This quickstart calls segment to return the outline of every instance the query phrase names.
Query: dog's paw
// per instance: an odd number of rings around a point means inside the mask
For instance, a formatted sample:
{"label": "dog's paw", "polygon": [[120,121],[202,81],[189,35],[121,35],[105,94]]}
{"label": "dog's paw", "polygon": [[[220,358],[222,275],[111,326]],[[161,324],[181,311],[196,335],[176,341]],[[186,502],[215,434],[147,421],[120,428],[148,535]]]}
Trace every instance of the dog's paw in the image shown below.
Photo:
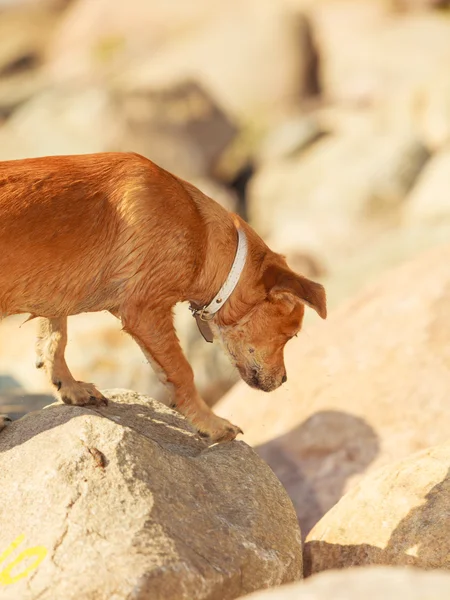
{"label": "dog's paw", "polygon": [[242,430],[238,427],[232,424],[227,420],[212,414],[212,415],[197,421],[194,425],[197,429],[199,434],[202,438],[205,438],[214,443],[221,443],[234,440],[238,434],[243,434]]}
{"label": "dog's paw", "polygon": [[98,406],[105,406],[108,404],[108,400],[101,394],[93,384],[77,381],[66,384],[58,382],[55,384],[61,399],[65,404],[81,406],[91,405]]}
{"label": "dog's paw", "polygon": [[2,431],[11,421],[11,419],[5,415],[0,415],[0,431]]}

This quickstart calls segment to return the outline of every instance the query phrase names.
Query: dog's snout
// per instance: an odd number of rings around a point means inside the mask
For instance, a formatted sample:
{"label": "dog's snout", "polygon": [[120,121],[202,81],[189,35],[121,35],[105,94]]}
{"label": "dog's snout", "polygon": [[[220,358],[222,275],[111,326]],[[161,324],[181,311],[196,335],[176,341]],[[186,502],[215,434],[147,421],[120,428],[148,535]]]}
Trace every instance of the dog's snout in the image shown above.
{"label": "dog's snout", "polygon": [[280,378],[281,373],[273,373],[253,366],[247,370],[242,369],[241,374],[243,378],[251,387],[268,392],[274,390],[287,381],[287,375],[285,371]]}

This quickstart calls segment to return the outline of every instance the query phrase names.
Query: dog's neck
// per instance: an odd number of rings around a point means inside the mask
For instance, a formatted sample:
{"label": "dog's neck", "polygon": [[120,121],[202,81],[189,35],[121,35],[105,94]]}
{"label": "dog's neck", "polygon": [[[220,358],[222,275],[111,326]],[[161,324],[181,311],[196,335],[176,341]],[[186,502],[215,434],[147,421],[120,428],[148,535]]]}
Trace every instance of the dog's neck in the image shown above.
{"label": "dog's neck", "polygon": [[237,219],[234,219],[237,237],[237,248],[233,263],[226,279],[218,292],[208,304],[200,306],[190,301],[190,309],[204,338],[208,342],[212,342],[214,338],[210,325],[210,323],[215,317],[220,310],[224,307],[238,284],[247,259],[247,238]]}
{"label": "dog's neck", "polygon": [[238,284],[227,301],[213,319],[219,325],[231,325],[240,320],[264,295],[263,285],[258,285],[262,275],[262,265],[270,250],[251,228],[242,219],[226,210],[189,183],[178,179],[195,204],[202,217],[204,232],[204,246],[201,261],[191,288],[184,299],[200,307],[208,305],[222,287],[230,272],[236,254],[237,246],[236,221],[246,235],[247,243],[247,256],[244,268],[240,276]]}
{"label": "dog's neck", "polygon": [[210,214],[204,222],[206,226],[203,257],[202,263],[192,290],[193,297],[188,299],[194,304],[202,307],[208,305],[216,295],[224,284],[230,272],[237,251],[237,231],[230,214],[223,210],[220,215]]}
{"label": "dog's neck", "polygon": [[229,274],[236,256],[238,241],[236,222],[245,234],[247,246],[245,265],[240,273],[239,280],[233,292],[214,317],[214,321],[220,325],[231,325],[238,321],[259,301],[262,292],[257,285],[260,278],[261,267],[266,254],[265,245],[258,251],[253,239],[255,235],[245,222],[225,211],[217,221],[213,220],[208,222],[208,241],[202,271],[197,281],[195,298],[189,299],[198,307],[208,305],[224,284]]}

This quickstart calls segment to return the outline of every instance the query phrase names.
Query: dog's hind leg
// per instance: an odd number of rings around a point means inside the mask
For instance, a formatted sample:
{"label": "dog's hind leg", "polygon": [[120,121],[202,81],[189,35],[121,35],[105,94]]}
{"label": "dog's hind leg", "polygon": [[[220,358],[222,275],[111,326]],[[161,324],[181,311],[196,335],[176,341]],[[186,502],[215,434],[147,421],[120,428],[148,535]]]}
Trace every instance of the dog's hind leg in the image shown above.
{"label": "dog's hind leg", "polygon": [[36,368],[44,368],[55,390],[55,394],[66,404],[81,405],[95,404],[96,405],[107,404],[107,400],[96,388],[93,384],[76,381],[73,377],[66,363],[64,354],[67,343],[67,317],[53,319],[39,318],[39,329],[36,347],[37,358],[36,363]]}
{"label": "dog's hind leg", "polygon": [[0,415],[0,433],[11,421],[11,419],[5,415]]}
{"label": "dog's hind leg", "polygon": [[[6,415],[0,415],[0,433],[11,421],[11,419]],[[0,324],[2,319],[2,314],[0,312]]]}

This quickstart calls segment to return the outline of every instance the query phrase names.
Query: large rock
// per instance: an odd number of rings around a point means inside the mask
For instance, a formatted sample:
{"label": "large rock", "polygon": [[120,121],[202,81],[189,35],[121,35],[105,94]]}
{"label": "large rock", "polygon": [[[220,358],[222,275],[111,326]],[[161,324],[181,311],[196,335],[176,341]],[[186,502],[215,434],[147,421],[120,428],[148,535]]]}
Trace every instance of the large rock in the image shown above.
{"label": "large rock", "polygon": [[246,596],[244,600],[391,600],[397,600],[402,597],[411,600],[447,600],[450,594],[450,578],[448,574],[401,568],[371,567],[324,573],[300,583],[292,584]]}
{"label": "large rock", "polygon": [[285,353],[288,382],[270,395],[250,389],[242,383],[234,387],[216,406],[216,412],[238,423],[245,433],[244,439],[255,447],[274,470],[293,499],[302,529],[306,533],[358,480],[362,474],[419,450],[445,442],[448,438],[450,367],[450,245],[440,247],[386,275],[332,313],[327,321],[307,329],[287,345]]}
{"label": "large rock", "polygon": [[425,223],[440,223],[445,220],[450,221],[450,199],[449,195],[450,185],[450,150],[446,149],[433,157],[426,166],[408,199],[404,207],[404,215],[403,220],[406,225],[415,225]]}
{"label": "large rock", "polygon": [[182,81],[172,85],[154,88],[137,89],[126,92],[116,92],[115,99],[120,116],[123,121],[123,131],[117,149],[137,152],[150,158],[164,168],[186,178],[207,176],[212,173],[220,157],[237,133],[237,129],[211,95],[194,81]]}
{"label": "large rock", "polygon": [[[127,391],[105,391],[111,401],[109,407],[101,410],[55,405],[26,417],[6,428],[0,435],[0,471],[2,475],[0,549],[7,552],[0,567],[0,598],[43,599],[92,599],[213,600],[232,599],[251,591],[300,579],[302,566],[300,536],[291,502],[274,474],[242,441],[208,447],[179,414],[152,400]],[[23,564],[25,549],[34,559]],[[15,540],[18,546],[15,551],[10,546]]]}
{"label": "large rock", "polygon": [[53,81],[82,80],[94,80],[99,77],[118,80],[126,87],[172,84],[193,77],[212,94],[227,111],[240,116],[255,117],[253,112],[295,104],[310,89],[311,71],[314,67],[314,50],[310,28],[304,17],[287,9],[284,3],[267,0],[234,0],[224,3],[219,0],[196,0],[183,7],[175,0],[162,3],[155,0],[131,0],[125,5],[119,0],[78,0],[68,11],[49,50],[49,71]]}
{"label": "large rock", "polygon": [[[142,90],[138,92],[118,93],[101,86],[80,86],[70,85],[46,89],[18,108],[0,131],[0,160],[46,155],[88,153],[107,151],[134,151],[146,156],[161,166],[188,179],[205,178],[210,175],[217,161],[236,133],[236,128],[210,96],[194,82],[186,82],[166,89]],[[6,95],[10,106],[16,102],[13,91],[3,88],[0,92],[0,115],[2,108],[2,93],[6,110]],[[14,81],[22,84],[21,93],[25,91],[24,84],[33,84],[34,79],[22,74],[14,76]]]}
{"label": "large rock", "polygon": [[448,69],[443,66],[434,67],[430,65],[430,74],[427,80],[425,80],[417,94],[417,127],[421,132],[429,147],[435,151],[445,148],[450,142],[450,75]]}
{"label": "large rock", "polygon": [[45,85],[42,75],[39,71],[33,70],[30,72],[21,72],[12,76],[2,77],[0,80],[0,119],[7,119],[19,107],[35,95],[41,92]]}
{"label": "large rock", "polygon": [[450,569],[450,540],[448,534],[448,524],[450,504],[450,443],[420,452],[371,474],[339,501],[321,520],[309,534],[305,547],[305,574],[311,574],[328,569],[375,564],[392,565],[410,565],[426,569]]}
{"label": "large rock", "polygon": [[99,87],[77,88],[73,86],[59,89],[49,89],[33,98],[16,110],[12,116],[0,130],[0,160],[6,160],[49,155],[90,153],[106,151],[114,149],[123,130],[117,111],[107,91]]}
{"label": "large rock", "polygon": [[[448,4],[439,0],[335,0],[331,2],[309,2],[305,0],[288,0],[294,4],[307,5],[320,57],[321,87],[333,110],[338,113],[337,124],[340,129],[347,120],[358,120],[363,115],[373,120],[380,128],[403,129],[419,134],[430,148],[439,148],[450,139],[449,116],[450,112],[448,63],[450,59],[450,20],[438,12],[409,11],[412,7],[427,7]],[[408,11],[393,10],[393,4]]]}
{"label": "large rock", "polygon": [[257,151],[257,163],[266,163],[298,155],[325,134],[324,129],[315,117],[310,115],[306,116],[302,115],[287,119],[276,126],[266,135]]}
{"label": "large rock", "polygon": [[326,137],[301,154],[288,160],[275,161],[262,167],[252,180],[249,187],[248,206],[250,222],[262,236],[269,238],[272,244],[284,251],[296,245],[312,253],[333,266],[367,245],[368,237],[383,224],[391,226],[392,219],[396,218],[406,196],[429,157],[429,153],[420,140],[413,135],[402,133],[377,133],[370,129]]}
{"label": "large rock", "polygon": [[[344,301],[356,294],[371,281],[375,281],[387,271],[419,256],[424,252],[434,247],[447,243],[450,238],[450,219],[442,219],[433,221],[411,222],[403,226],[390,228],[376,236],[368,237],[365,245],[342,261],[335,265],[333,271],[328,271],[322,281],[327,291],[328,307],[334,308],[340,305]],[[409,197],[404,204],[404,215],[408,214]]]}
{"label": "large rock", "polygon": [[450,21],[437,13],[393,14],[387,2],[367,0],[337,0],[333,2],[312,3],[311,15],[321,58],[322,85],[327,96],[348,105],[373,109],[386,108],[385,117],[392,120],[407,122],[406,118],[413,120],[421,99],[417,94],[423,83],[429,80],[430,74],[440,70],[444,72],[450,58]]}
{"label": "large rock", "polygon": [[58,13],[63,10],[67,8],[68,6],[73,0],[0,0],[0,8],[21,7],[25,7],[28,11],[36,7],[41,8],[47,11],[53,11]]}
{"label": "large rock", "polygon": [[0,46],[0,77],[29,69],[38,66],[41,59],[47,37],[52,27],[54,20],[41,11],[19,9],[3,10],[0,22],[0,33],[2,42]]}
{"label": "large rock", "polygon": [[390,0],[390,3],[394,9],[399,10],[421,10],[443,8],[447,7],[449,4],[448,0]]}
{"label": "large rock", "polygon": [[45,84],[44,78],[39,71],[43,58],[46,43],[55,25],[54,15],[50,14],[45,7],[39,5],[23,7],[13,5],[1,11],[0,26],[0,118],[8,117],[16,107],[23,103],[41,90]]}
{"label": "large rock", "polygon": [[239,212],[239,199],[235,191],[212,179],[201,177],[188,180],[205,194],[220,204],[230,212]]}

